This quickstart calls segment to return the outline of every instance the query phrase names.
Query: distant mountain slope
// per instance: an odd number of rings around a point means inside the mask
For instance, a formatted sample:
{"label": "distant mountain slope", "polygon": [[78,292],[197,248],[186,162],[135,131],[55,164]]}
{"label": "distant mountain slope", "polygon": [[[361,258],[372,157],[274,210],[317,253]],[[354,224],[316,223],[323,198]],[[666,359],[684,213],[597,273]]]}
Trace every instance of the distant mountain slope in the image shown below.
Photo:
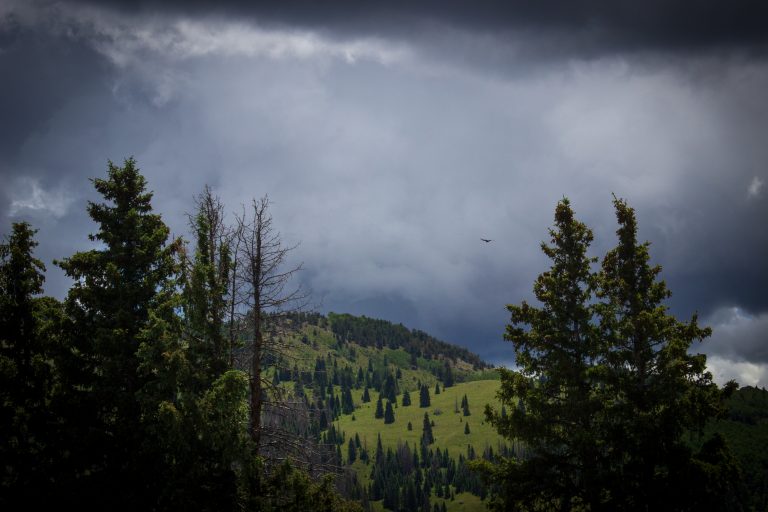
{"label": "distant mountain slope", "polygon": [[[443,342],[423,332],[381,320],[330,313],[327,317],[319,314],[294,314],[285,319],[285,348],[273,356],[266,370],[274,387],[287,391],[289,401],[299,406],[293,427],[315,441],[323,454],[316,464],[348,468],[339,481],[343,492],[352,499],[359,499],[368,510],[420,510],[437,505],[439,510],[485,510],[482,498],[488,493],[479,475],[469,470],[469,460],[511,453],[512,447],[485,422],[483,411],[487,403],[498,405],[495,397],[499,384],[497,371],[467,349]],[[422,442],[425,412],[433,430],[434,440],[426,444]]]}
{"label": "distant mountain slope", "polygon": [[[297,333],[301,342],[321,352],[330,354],[329,350],[353,367],[359,367],[358,352],[362,352],[365,367],[370,359],[384,363],[384,355],[388,356],[386,362],[403,371],[427,372],[433,377],[426,377],[425,382],[430,382],[435,379],[449,386],[456,382],[471,380],[498,378],[493,366],[465,348],[442,341],[422,331],[384,320],[346,314],[329,313],[327,317],[317,313],[290,314],[287,321],[292,323],[292,332]],[[312,350],[304,349],[302,361],[312,355]]]}
{"label": "distant mountain slope", "polygon": [[[509,455],[525,448],[498,435],[484,420],[484,404],[499,405],[495,396],[500,384],[496,370],[465,348],[445,343],[423,332],[382,320],[332,313],[327,316],[316,314],[299,314],[288,317],[289,348],[269,364],[267,371],[279,385],[302,403],[309,418],[305,432],[327,451],[322,463],[350,469],[339,481],[347,495],[362,502],[367,510],[421,510],[429,503],[430,510],[465,511],[486,510],[482,499],[489,491],[469,468],[470,459]],[[728,417],[711,422],[701,437],[691,432],[692,448],[718,432],[724,435],[742,469],[749,510],[768,510],[768,391],[746,386],[730,397]],[[425,412],[431,424],[435,442],[423,445]],[[423,388],[429,396],[429,406],[419,406]],[[465,416],[461,403],[466,395],[470,414]],[[403,405],[406,391],[412,404]],[[386,417],[387,404],[391,407],[392,416]],[[381,399],[381,415],[376,414]]]}
{"label": "distant mountain slope", "polygon": [[422,331],[414,329],[409,329],[400,324],[394,324],[385,320],[375,319],[363,316],[329,313],[328,318],[332,331],[337,338],[344,341],[353,341],[362,346],[374,346],[378,348],[387,347],[393,349],[401,348],[410,354],[428,359],[451,359],[453,366],[463,366],[470,365],[473,370],[488,368],[492,366],[481,360],[479,356],[462,347],[441,341]]}

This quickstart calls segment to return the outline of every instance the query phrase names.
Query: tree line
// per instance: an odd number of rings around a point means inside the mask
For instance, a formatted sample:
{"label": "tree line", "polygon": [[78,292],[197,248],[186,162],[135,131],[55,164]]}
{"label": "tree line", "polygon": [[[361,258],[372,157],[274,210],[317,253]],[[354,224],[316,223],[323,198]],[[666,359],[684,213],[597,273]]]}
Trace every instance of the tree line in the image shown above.
{"label": "tree line", "polygon": [[[459,359],[471,364],[473,369],[482,369],[490,367],[480,357],[465,348],[441,341],[420,330],[407,328],[401,324],[394,324],[385,320],[375,319],[364,316],[330,313],[328,319],[332,330],[339,340],[343,342],[352,341],[362,346],[375,346],[379,348],[387,347],[393,349],[402,348],[411,355],[413,368],[417,366],[416,358],[423,358],[429,361],[435,360],[446,359],[454,363]],[[450,370],[450,365],[444,365],[437,364],[429,366],[441,380],[448,378],[452,379],[453,375],[449,377],[443,374],[445,366]]]}

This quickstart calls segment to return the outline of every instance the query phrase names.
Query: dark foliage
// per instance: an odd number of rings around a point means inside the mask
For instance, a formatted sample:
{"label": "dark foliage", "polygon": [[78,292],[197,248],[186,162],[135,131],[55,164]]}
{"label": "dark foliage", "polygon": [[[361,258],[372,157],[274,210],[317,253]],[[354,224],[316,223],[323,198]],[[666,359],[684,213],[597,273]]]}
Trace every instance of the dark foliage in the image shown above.
{"label": "dark foliage", "polygon": [[[152,209],[150,192],[133,159],[128,159],[122,167],[109,163],[107,178],[92,181],[105,202],[88,204],[88,212],[98,228],[90,238],[97,246],[58,262],[74,283],[64,304],[41,295],[44,267],[34,256],[34,231],[25,223],[14,224],[9,238],[0,247],[0,458],[0,509],[153,510],[305,510],[362,510],[339,496],[330,478],[315,483],[306,473],[288,465],[264,467],[247,432],[249,377],[231,366],[233,347],[223,335],[229,261],[224,237],[212,241],[211,215],[192,215],[197,246],[193,257],[187,257],[180,240],[169,240],[169,229]],[[275,374],[274,382],[291,378],[290,374]]]}

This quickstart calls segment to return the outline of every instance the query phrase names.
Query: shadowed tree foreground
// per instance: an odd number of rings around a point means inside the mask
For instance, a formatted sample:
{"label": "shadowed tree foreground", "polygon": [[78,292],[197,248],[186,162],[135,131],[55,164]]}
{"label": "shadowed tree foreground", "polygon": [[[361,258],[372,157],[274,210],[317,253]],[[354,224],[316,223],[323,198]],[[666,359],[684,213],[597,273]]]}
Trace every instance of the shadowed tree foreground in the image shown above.
{"label": "shadowed tree foreground", "polygon": [[540,246],[553,265],[536,279],[533,290],[540,306],[524,303],[507,306],[512,316],[504,338],[514,344],[518,371],[502,370],[501,401],[511,413],[506,415],[487,407],[486,416],[502,435],[522,441],[522,452],[495,465],[485,464],[482,468],[499,491],[491,505],[498,510],[741,510],[737,496],[739,470],[720,437],[709,440],[698,453],[692,453],[683,436],[701,431],[709,419],[724,413],[723,399],[737,387],[731,382],[720,391],[705,368],[705,355],[688,353],[693,343],[710,336],[710,329],[698,326],[696,316],[685,323],[668,314],[664,302],[671,294],[659,276],[661,267],[649,264],[649,243],[638,243],[635,212],[623,200],[613,199],[618,223],[618,245],[604,256],[600,269],[592,268],[598,259],[587,255],[593,236],[590,229],[576,219],[567,198],[557,204],[550,242]]}
{"label": "shadowed tree foreground", "polygon": [[[240,337],[232,310],[236,307],[231,277],[238,270],[230,247],[235,237],[222,227],[221,207],[207,189],[197,202],[198,211],[191,218],[197,246],[189,258],[181,240],[169,240],[169,229],[151,206],[152,195],[132,158],[119,167],[110,162],[106,179],[92,180],[104,201],[88,203],[88,212],[98,228],[89,238],[96,246],[58,262],[74,282],[64,303],[41,295],[45,267],[34,256],[34,231],[25,223],[14,224],[11,235],[0,246],[0,490],[0,510],[71,508],[79,510],[307,510],[359,510],[358,506],[342,499],[328,479],[317,482],[289,464],[265,464],[259,453],[259,421],[252,416],[254,377],[256,400],[260,400],[259,374],[250,376],[234,367],[232,353]],[[261,258],[260,284],[266,292],[260,302],[247,302],[250,309],[274,306],[281,290],[280,258],[270,260],[268,240]]]}

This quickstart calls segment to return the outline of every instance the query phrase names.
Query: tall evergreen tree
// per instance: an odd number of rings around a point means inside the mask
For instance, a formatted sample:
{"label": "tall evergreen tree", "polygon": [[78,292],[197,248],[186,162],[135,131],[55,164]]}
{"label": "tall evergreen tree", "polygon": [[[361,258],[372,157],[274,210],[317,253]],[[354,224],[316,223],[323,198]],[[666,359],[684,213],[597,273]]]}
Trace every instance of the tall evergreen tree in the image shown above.
{"label": "tall evergreen tree", "polygon": [[380,394],[376,404],[375,415],[373,416],[377,419],[380,419],[384,417],[384,411],[383,406],[382,397]]}
{"label": "tall evergreen tree", "polygon": [[89,237],[100,247],[76,254],[58,263],[74,282],[67,299],[67,310],[73,322],[72,342],[78,371],[71,385],[83,391],[81,402],[87,404],[80,426],[90,433],[91,442],[83,456],[90,460],[81,469],[111,503],[134,503],[139,506],[143,490],[154,488],[156,482],[146,469],[154,466],[142,457],[153,457],[145,452],[146,439],[138,422],[142,415],[136,395],[147,382],[139,373],[139,333],[147,327],[151,311],[167,301],[172,292],[176,266],[174,259],[179,243],[168,243],[169,230],[158,214],[153,213],[151,203],[152,193],[146,190],[146,182],[131,158],[120,168],[109,161],[107,179],[93,179],[94,186],[107,202],[101,203],[88,202],[88,213],[98,225],[98,231]]}
{"label": "tall evergreen tree", "polygon": [[[707,453],[715,444],[705,444],[705,451],[694,456],[683,438],[688,431],[701,431],[709,419],[723,412],[723,396],[736,388],[731,382],[723,392],[713,383],[711,374],[706,371],[706,357],[702,354],[689,354],[692,344],[711,335],[711,329],[699,327],[696,314],[686,323],[670,315],[664,302],[671,294],[664,281],[659,279],[661,267],[650,263],[649,243],[637,242],[637,222],[634,210],[623,200],[613,197],[618,226],[618,245],[603,257],[598,290],[601,339],[609,348],[605,356],[605,373],[601,381],[601,396],[607,405],[605,413],[605,436],[611,448],[610,461],[617,478],[610,482],[614,508],[660,508],[683,509],[697,503],[699,507],[726,510],[738,484],[723,478],[723,471],[717,482],[700,477],[693,479],[681,476],[695,474],[693,467],[700,467],[702,459],[711,464],[730,464],[727,449]],[[706,490],[717,487],[723,491],[720,496],[714,496]]]}
{"label": "tall evergreen tree", "polygon": [[[231,359],[234,347],[225,338],[225,321],[232,297],[229,288],[232,261],[229,231],[224,222],[223,206],[218,198],[214,196],[207,185],[204,190],[196,199],[196,212],[190,216],[190,223],[196,243],[193,258],[188,258],[185,253],[182,261],[184,296],[184,317],[190,336],[190,357],[198,368],[204,371],[209,382],[221,375],[232,363]],[[231,324],[235,319],[229,318]]]}
{"label": "tall evergreen tree", "polygon": [[56,383],[55,348],[61,315],[60,305],[55,299],[38,297],[42,292],[45,268],[42,262],[32,254],[38,243],[33,239],[36,232],[26,223],[13,223],[11,235],[0,246],[0,440],[0,458],[3,462],[0,471],[0,508],[9,508],[21,502],[33,508],[53,493],[50,483],[58,469],[53,464],[63,456],[55,442],[59,420],[54,412],[53,393]]}
{"label": "tall evergreen tree", "polygon": [[719,410],[721,394],[704,368],[704,356],[687,354],[692,341],[706,337],[710,331],[697,327],[696,318],[685,324],[668,315],[662,301],[669,296],[664,283],[656,280],[660,268],[648,265],[647,244],[636,244],[634,213],[621,200],[615,202],[619,224],[619,246],[605,256],[602,273],[592,272],[591,265],[597,260],[586,255],[593,233],[576,219],[566,198],[557,205],[550,244],[542,244],[542,250],[552,261],[551,268],[537,278],[533,290],[542,307],[526,304],[508,306],[512,316],[505,338],[513,343],[519,371],[501,370],[500,401],[512,411],[504,416],[487,407],[486,416],[502,435],[524,442],[526,457],[500,460],[496,466],[486,467],[500,492],[494,506],[500,510],[520,507],[565,510],[577,505],[593,510],[647,510],[659,507],[668,510],[687,510],[702,485],[691,478],[696,464],[682,438],[684,432],[698,429]]}
{"label": "tall evergreen tree", "polygon": [[410,406],[411,404],[411,398],[409,393],[407,389],[403,392],[402,401],[402,405],[405,406]]}
{"label": "tall evergreen tree", "polygon": [[512,318],[504,338],[513,342],[519,372],[500,369],[502,382],[500,396],[503,404],[518,396],[529,412],[523,415],[519,408],[502,423],[496,415],[489,418],[502,435],[519,437],[532,455],[518,464],[504,466],[507,472],[504,484],[509,507],[514,507],[513,503],[548,503],[557,509],[575,497],[596,492],[587,480],[595,476],[598,445],[591,435],[595,413],[599,411],[599,403],[591,393],[590,362],[597,356],[598,344],[594,327],[590,322],[593,312],[590,302],[595,279],[590,268],[594,260],[586,255],[593,238],[592,232],[582,223],[576,220],[568,200],[564,199],[558,203],[555,213],[555,227],[550,230],[551,244],[542,243],[541,249],[553,262],[550,270],[539,275],[534,285],[534,294],[543,306],[537,307],[524,302],[520,305],[508,305]]}

